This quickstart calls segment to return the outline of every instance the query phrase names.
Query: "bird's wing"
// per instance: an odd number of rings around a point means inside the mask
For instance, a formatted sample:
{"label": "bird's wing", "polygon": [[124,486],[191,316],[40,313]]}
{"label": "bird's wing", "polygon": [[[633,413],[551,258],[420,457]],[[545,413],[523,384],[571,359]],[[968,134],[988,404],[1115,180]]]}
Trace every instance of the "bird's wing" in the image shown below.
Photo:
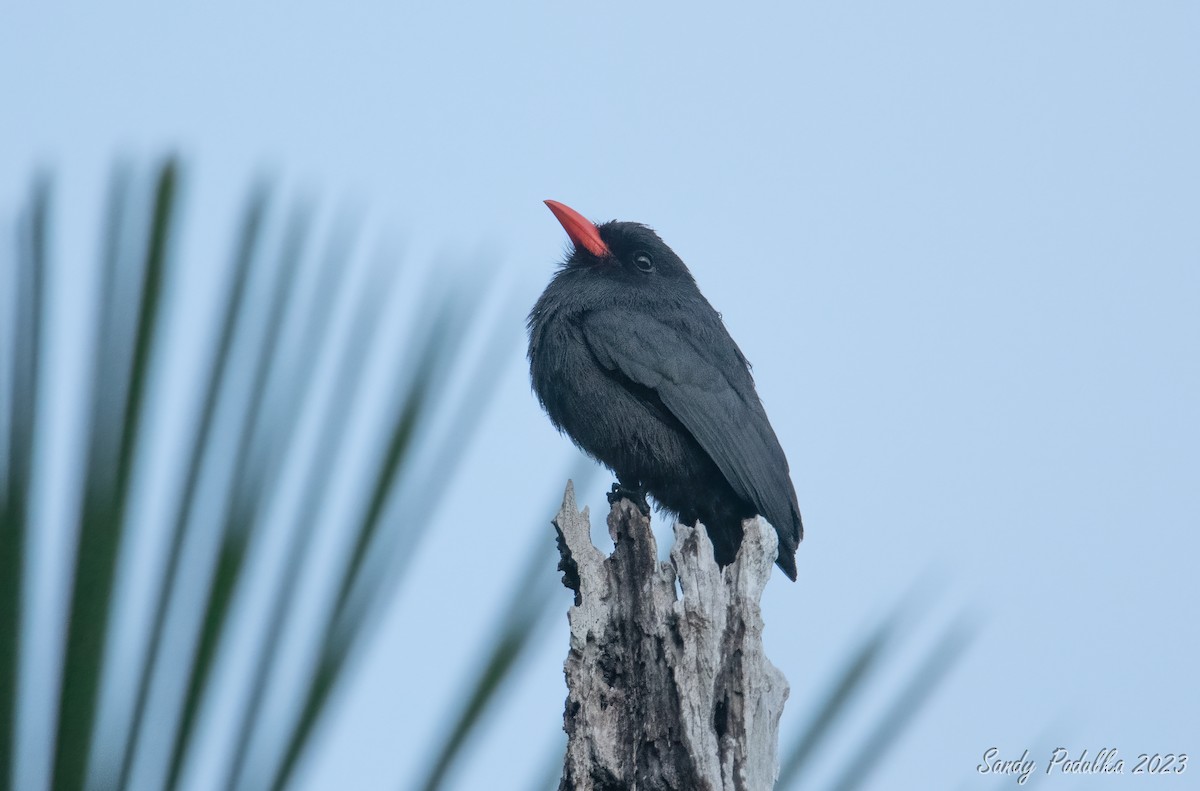
{"label": "bird's wing", "polygon": [[717,333],[706,322],[690,321],[688,316],[671,315],[668,322],[639,312],[611,308],[586,314],[582,322],[584,337],[600,365],[656,392],[665,406],[709,454],[738,495],[750,502],[770,521],[793,553],[801,537],[799,514],[785,456],[758,397],[744,357],[717,319]]}

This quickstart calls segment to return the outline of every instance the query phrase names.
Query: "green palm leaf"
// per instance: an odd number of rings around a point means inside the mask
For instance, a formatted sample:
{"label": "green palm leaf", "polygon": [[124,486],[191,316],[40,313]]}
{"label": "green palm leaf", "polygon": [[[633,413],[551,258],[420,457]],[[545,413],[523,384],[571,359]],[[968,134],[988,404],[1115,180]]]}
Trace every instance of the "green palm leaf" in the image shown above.
{"label": "green palm leaf", "polygon": [[20,226],[13,269],[13,325],[4,328],[11,333],[6,355],[11,361],[10,389],[0,388],[0,415],[7,418],[7,448],[0,460],[3,465],[0,480],[0,789],[13,789],[17,728],[18,663],[22,618],[25,549],[30,515],[29,491],[31,486],[35,427],[37,423],[42,327],[44,309],[49,187],[43,179],[33,186],[29,208]]}

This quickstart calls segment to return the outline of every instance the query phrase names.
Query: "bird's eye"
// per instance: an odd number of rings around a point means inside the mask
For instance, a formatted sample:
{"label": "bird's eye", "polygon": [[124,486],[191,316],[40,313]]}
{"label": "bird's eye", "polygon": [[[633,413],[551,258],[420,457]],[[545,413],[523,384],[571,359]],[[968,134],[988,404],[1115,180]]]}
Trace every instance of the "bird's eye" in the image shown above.
{"label": "bird's eye", "polygon": [[654,268],[653,260],[648,253],[640,252],[635,255],[633,261],[636,267],[643,272],[652,272]]}

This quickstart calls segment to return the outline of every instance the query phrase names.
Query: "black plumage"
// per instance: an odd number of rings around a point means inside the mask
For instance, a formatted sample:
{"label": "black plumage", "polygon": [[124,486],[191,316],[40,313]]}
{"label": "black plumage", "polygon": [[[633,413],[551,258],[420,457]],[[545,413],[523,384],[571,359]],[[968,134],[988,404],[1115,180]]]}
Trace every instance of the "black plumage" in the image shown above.
{"label": "black plumage", "polygon": [[796,577],[795,552],[802,535],[802,523],[785,456],[755,390],[749,364],[679,258],[649,227],[627,221],[594,225],[564,205],[547,201],[575,245],[528,316],[532,387],[555,426],[569,435],[582,450],[612,469],[625,489],[643,490],[686,523],[704,522],[720,565],[732,563],[742,540],[742,520],[761,513],[775,528],[779,537],[778,565],[793,581]]}

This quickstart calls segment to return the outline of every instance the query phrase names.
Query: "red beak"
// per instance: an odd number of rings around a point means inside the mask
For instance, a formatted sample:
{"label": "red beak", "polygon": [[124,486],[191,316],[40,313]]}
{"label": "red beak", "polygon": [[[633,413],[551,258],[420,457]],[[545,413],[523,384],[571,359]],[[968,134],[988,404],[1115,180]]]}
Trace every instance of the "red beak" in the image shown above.
{"label": "red beak", "polygon": [[611,253],[600,236],[597,227],[593,223],[571,208],[559,202],[546,199],[545,203],[562,225],[576,247],[582,247],[596,257],[606,257]]}

